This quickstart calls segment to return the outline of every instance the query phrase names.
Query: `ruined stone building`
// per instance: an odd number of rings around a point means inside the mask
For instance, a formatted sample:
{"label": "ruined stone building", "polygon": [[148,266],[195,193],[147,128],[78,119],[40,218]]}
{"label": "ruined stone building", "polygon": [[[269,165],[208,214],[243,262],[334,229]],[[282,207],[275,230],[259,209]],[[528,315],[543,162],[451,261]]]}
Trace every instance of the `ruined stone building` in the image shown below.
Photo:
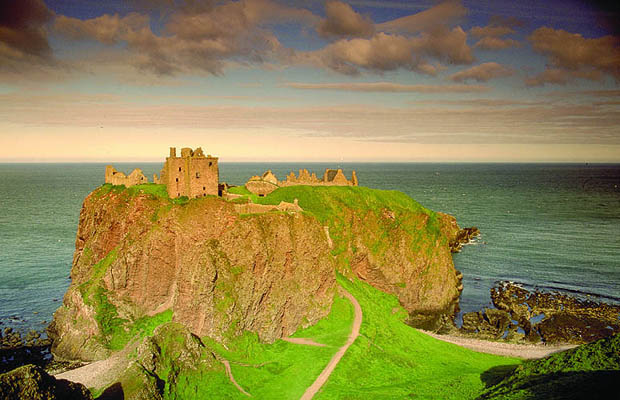
{"label": "ruined stone building", "polygon": [[[154,173],[153,183],[166,185],[167,191],[170,198],[176,198],[184,196],[191,198],[197,198],[209,195],[222,196],[227,191],[228,185],[219,183],[219,175],[218,158],[204,154],[203,150],[199,147],[194,150],[190,148],[182,148],[180,156],[177,156],[176,148],[170,147],[170,155],[166,159],[159,177]],[[358,186],[356,172],[352,170],[352,178],[348,180],[341,169],[326,169],[320,180],[315,173],[311,173],[306,169],[300,169],[297,177],[293,171],[283,181],[279,181],[275,175],[270,170],[259,176],[252,176],[245,185],[250,192],[264,197],[280,187],[299,185],[322,186]],[[140,169],[136,169],[127,176],[123,173],[118,171],[112,166],[108,165],[105,172],[105,182],[109,184],[130,186],[148,183],[148,180]]]}
{"label": "ruined stone building", "polygon": [[[160,178],[154,173],[153,182],[159,184],[165,184],[170,198],[185,196],[192,198],[203,197],[207,195],[219,195],[219,178],[218,157],[206,156],[200,147],[195,150],[188,148],[181,148],[181,156],[177,158],[176,148],[172,147],[160,173]],[[136,169],[128,176],[118,171],[113,166],[107,165],[105,173],[105,183],[116,185],[124,185],[128,187],[149,182],[140,169]]]}
{"label": "ruined stone building", "polygon": [[124,185],[127,187],[148,182],[148,180],[140,169],[136,168],[127,176],[122,172],[118,171],[112,166],[108,164],[105,171],[105,182],[110,183],[114,185]]}
{"label": "ruined stone building", "polygon": [[313,173],[309,173],[308,169],[300,169],[298,177],[292,171],[287,175],[286,180],[280,182],[270,170],[266,172],[261,176],[254,176],[249,179],[245,186],[251,192],[260,196],[264,196],[274,191],[279,187],[300,185],[321,186],[358,186],[358,182],[356,172],[352,170],[352,179],[348,180],[341,169],[326,169],[321,180]]}
{"label": "ruined stone building", "polygon": [[154,182],[157,183],[165,184],[170,198],[174,198],[185,196],[192,198],[203,197],[207,195],[221,195],[218,190],[219,186],[219,177],[218,158],[210,155],[205,156],[202,149],[200,147],[192,151],[192,148],[181,148],[181,157],[177,157],[176,148],[172,147],[160,173],[160,177],[154,176]]}

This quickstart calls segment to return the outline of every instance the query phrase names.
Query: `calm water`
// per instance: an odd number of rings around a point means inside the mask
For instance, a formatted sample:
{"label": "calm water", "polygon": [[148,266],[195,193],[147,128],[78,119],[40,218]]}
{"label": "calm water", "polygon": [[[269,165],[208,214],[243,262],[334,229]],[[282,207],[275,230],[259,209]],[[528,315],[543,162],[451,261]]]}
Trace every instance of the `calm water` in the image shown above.
{"label": "calm water", "polygon": [[[481,240],[454,257],[456,267],[464,273],[464,290],[461,301],[463,311],[476,310],[490,303],[489,288],[498,280],[512,280],[533,286],[562,289],[590,294],[612,302],[620,302],[620,165],[455,164],[343,164],[346,174],[356,168],[361,185],[382,189],[398,189],[408,194],[426,207],[455,215],[461,226],[478,226],[482,232]],[[68,284],[79,212],[83,198],[103,182],[104,164],[0,164],[0,323],[21,329],[42,328],[59,306]],[[331,164],[308,164],[220,163],[221,180],[237,185],[269,168],[281,179],[291,170],[307,167],[319,174]],[[134,167],[141,167],[147,176],[159,171],[161,164],[119,164],[115,167],[128,173]]]}

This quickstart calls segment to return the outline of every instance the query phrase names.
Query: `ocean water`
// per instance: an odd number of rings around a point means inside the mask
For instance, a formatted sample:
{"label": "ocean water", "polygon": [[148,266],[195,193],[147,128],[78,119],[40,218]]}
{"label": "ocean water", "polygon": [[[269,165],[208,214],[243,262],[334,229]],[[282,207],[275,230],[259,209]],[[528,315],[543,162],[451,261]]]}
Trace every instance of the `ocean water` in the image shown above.
{"label": "ocean water", "polygon": [[[361,185],[380,189],[401,190],[429,208],[455,215],[461,227],[478,226],[482,233],[481,239],[454,256],[455,266],[464,273],[464,289],[461,300],[462,312],[472,311],[490,305],[489,289],[499,280],[511,280],[531,287],[566,290],[613,303],[620,303],[620,165],[524,164],[425,164],[341,164],[347,176],[355,168]],[[41,329],[51,320],[53,312],[61,305],[64,293],[70,282],[70,272],[79,213],[83,197],[104,182],[104,164],[0,164],[0,324],[22,330]],[[247,163],[220,163],[220,180],[233,184],[243,184],[249,177],[270,169],[281,179],[290,171],[305,167],[318,173],[337,164]],[[149,177],[161,168],[161,163],[117,164],[116,168],[128,172],[139,166]]]}

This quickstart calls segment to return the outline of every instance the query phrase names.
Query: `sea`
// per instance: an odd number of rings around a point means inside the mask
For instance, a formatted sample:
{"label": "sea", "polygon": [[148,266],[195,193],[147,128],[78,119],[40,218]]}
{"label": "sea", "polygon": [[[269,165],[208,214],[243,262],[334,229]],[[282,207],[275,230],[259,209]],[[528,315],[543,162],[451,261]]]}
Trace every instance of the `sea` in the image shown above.
{"label": "sea", "polygon": [[[428,208],[454,215],[461,227],[477,226],[482,236],[454,256],[455,267],[464,274],[461,312],[475,311],[491,306],[489,290],[499,281],[512,281],[529,288],[565,291],[581,297],[620,304],[620,164],[529,164],[333,163],[220,163],[220,181],[240,186],[250,177],[271,169],[281,180],[291,171],[307,168],[320,175],[325,168],[343,168],[347,176],[355,169],[361,186],[404,192]],[[11,327],[22,332],[44,329],[52,319],[54,311],[61,306],[63,296],[70,283],[70,273],[79,214],[84,197],[103,183],[105,165],[92,163],[74,164],[0,164],[0,329]],[[162,163],[115,163],[116,168],[127,173],[137,166],[149,177],[161,169]]]}

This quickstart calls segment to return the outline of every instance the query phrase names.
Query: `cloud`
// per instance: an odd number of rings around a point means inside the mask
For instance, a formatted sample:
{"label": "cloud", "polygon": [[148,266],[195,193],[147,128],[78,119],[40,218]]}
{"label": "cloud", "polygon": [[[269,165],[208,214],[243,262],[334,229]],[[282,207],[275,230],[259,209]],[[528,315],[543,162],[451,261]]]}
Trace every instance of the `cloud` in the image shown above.
{"label": "cloud", "polygon": [[0,96],[0,126],[17,125],[24,129],[35,126],[44,126],[46,131],[56,129],[79,131],[83,128],[105,126],[104,130],[116,128],[119,133],[138,129],[149,133],[156,129],[186,129],[190,132],[198,130],[203,141],[207,130],[214,138],[222,137],[222,131],[265,132],[286,128],[291,137],[350,138],[356,141],[411,143],[485,143],[620,144],[620,135],[617,128],[620,123],[620,113],[611,111],[608,105],[555,103],[539,105],[521,105],[498,107],[470,104],[459,107],[423,103],[411,106],[389,107],[378,105],[334,105],[313,107],[306,104],[291,103],[286,106],[244,106],[168,104],[160,105],[130,101],[117,101],[114,97],[81,101],[74,101],[71,96],[61,97],[56,96],[48,97],[38,94],[13,93]]}
{"label": "cloud", "polygon": [[521,43],[516,40],[508,38],[504,39],[502,38],[494,37],[488,36],[490,37],[485,37],[479,40],[474,46],[474,48],[479,48],[485,50],[500,50],[512,47],[519,47]]}
{"label": "cloud", "polygon": [[428,58],[432,58],[454,64],[470,64],[474,59],[466,42],[466,33],[459,27],[451,29],[439,27],[430,32],[426,32],[411,38],[405,36],[380,32],[368,39],[357,38],[353,39],[341,39],[315,52],[298,53],[295,57],[295,62],[309,64],[321,67],[325,67],[342,74],[353,75],[359,74],[363,70],[378,73],[400,69],[404,69],[435,76],[442,66],[429,63]]}
{"label": "cloud", "polygon": [[489,26],[482,27],[476,26],[471,29],[470,32],[474,37],[499,37],[515,33],[515,30],[509,27],[501,26],[493,26],[489,25]]}
{"label": "cloud", "polygon": [[412,41],[403,36],[379,33],[368,39],[343,39],[333,43],[318,51],[304,53],[300,53],[295,57],[298,63],[307,63],[320,67],[326,67],[337,72],[350,75],[358,74],[362,69],[378,72],[394,70],[401,68],[415,70],[420,63],[419,59],[414,58]]}
{"label": "cloud", "polygon": [[565,85],[578,78],[593,80],[600,80],[602,77],[602,73],[596,70],[572,70],[557,68],[546,68],[543,72],[535,76],[526,78],[525,83],[527,87],[543,86],[546,84],[552,84]]}
{"label": "cloud", "polygon": [[20,0],[18,1],[4,1],[0,3],[0,70],[18,70],[31,64],[46,64],[52,62],[52,53],[44,27],[49,22],[53,15],[42,0]]}
{"label": "cloud", "polygon": [[483,92],[489,90],[489,87],[481,85],[409,85],[386,82],[372,82],[350,83],[311,83],[289,82],[282,85],[282,86],[291,88],[307,90],[334,90],[360,92],[392,92],[399,93],[406,92],[429,93],[454,93],[477,92]]}
{"label": "cloud", "polygon": [[152,72],[159,75],[172,75],[180,73],[204,73],[217,75],[222,74],[226,65],[233,61],[244,64],[260,64],[289,58],[292,51],[284,48],[272,32],[263,27],[268,24],[286,22],[309,24],[318,24],[319,18],[307,10],[291,7],[269,0],[246,0],[235,2],[204,2],[186,1],[183,5],[168,16],[162,34],[156,34],[151,30],[148,17],[137,13],[131,13],[124,17],[107,15],[87,20],[64,17],[59,17],[54,25],[57,31],[73,39],[92,39],[107,44],[126,43],[129,51],[128,61],[142,70]]}
{"label": "cloud", "polygon": [[489,21],[488,25],[483,27],[477,26],[473,27],[470,31],[471,35],[480,39],[473,47],[488,50],[498,50],[520,46],[520,44],[517,40],[506,38],[503,36],[516,33],[514,28],[523,26],[525,24],[520,20],[514,17],[492,16]]}
{"label": "cloud", "polygon": [[580,34],[574,34],[563,30],[546,27],[537,28],[530,36],[529,39],[534,50],[546,56],[551,67],[538,77],[538,81],[542,84],[547,83],[565,83],[573,78],[578,77],[595,80],[600,79],[602,74],[612,75],[616,80],[620,80],[620,37],[610,35],[591,39],[585,38]]}
{"label": "cloud", "polygon": [[466,70],[460,71],[450,76],[449,79],[458,82],[463,82],[467,80],[474,80],[480,82],[488,82],[490,79],[511,76],[513,74],[513,70],[495,62],[488,62],[470,68]]}
{"label": "cloud", "polygon": [[413,49],[419,54],[427,55],[452,64],[471,64],[474,60],[471,49],[467,44],[467,35],[460,26],[450,29],[440,26],[433,29],[429,32],[425,32],[420,36],[412,39]]}
{"label": "cloud", "polygon": [[430,9],[414,14],[375,25],[378,31],[397,33],[406,33],[413,34],[432,29],[440,25],[449,25],[467,14],[467,9],[463,6],[461,1],[455,0],[454,1],[448,0],[430,8]]}
{"label": "cloud", "polygon": [[372,20],[368,17],[363,16],[354,11],[351,6],[340,1],[328,1],[326,4],[326,19],[322,21],[317,28],[317,32],[324,37],[370,37],[374,34],[375,30]]}
{"label": "cloud", "polygon": [[54,28],[57,32],[75,40],[88,39],[96,40],[105,44],[114,44],[121,40],[125,40],[131,32],[137,31],[143,29],[149,29],[149,17],[147,16],[135,13],[131,13],[124,17],[119,17],[119,15],[110,15],[106,14],[96,18],[85,20],[59,15],[54,22]]}

